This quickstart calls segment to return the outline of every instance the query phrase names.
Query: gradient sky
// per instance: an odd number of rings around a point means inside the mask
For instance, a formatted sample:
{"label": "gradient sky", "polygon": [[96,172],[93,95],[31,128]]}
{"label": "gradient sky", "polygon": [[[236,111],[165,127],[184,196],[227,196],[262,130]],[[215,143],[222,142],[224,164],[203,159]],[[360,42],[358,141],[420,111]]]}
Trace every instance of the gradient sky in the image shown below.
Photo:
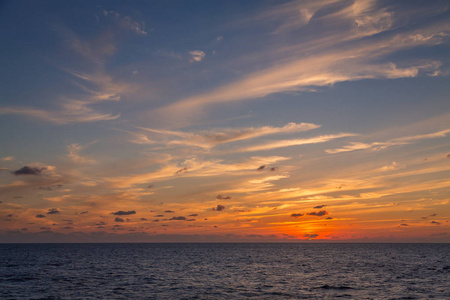
{"label": "gradient sky", "polygon": [[291,1],[18,1],[0,3],[0,75],[0,242],[147,242],[312,241],[450,242],[450,22],[449,1],[304,0]]}

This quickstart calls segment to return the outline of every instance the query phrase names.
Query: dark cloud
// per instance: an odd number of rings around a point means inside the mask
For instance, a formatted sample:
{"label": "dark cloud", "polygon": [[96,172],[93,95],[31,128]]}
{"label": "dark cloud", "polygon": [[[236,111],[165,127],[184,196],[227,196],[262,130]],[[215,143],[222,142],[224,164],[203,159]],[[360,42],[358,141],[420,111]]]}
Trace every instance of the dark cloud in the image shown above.
{"label": "dark cloud", "polygon": [[163,212],[168,213],[174,213],[174,211],[170,210],[166,210]]}
{"label": "dark cloud", "polygon": [[48,168],[44,167],[40,167],[42,168],[36,167],[25,166],[11,173],[17,176],[22,175],[39,175]]}
{"label": "dark cloud", "polygon": [[153,188],[155,186],[152,184],[150,184],[146,187],[149,188]]}
{"label": "dark cloud", "polygon": [[231,199],[231,196],[227,196],[219,194],[219,195],[216,196],[216,199],[223,200],[227,200]]}
{"label": "dark cloud", "polygon": [[21,231],[28,231],[28,229],[26,228],[22,228]]}
{"label": "dark cloud", "polygon": [[60,184],[51,186],[43,187],[39,187],[36,189],[42,190],[53,191],[54,189],[58,189],[62,187],[62,185]]}
{"label": "dark cloud", "polygon": [[213,208],[213,211],[223,211],[225,208],[225,206],[221,205],[217,205],[217,207]]}
{"label": "dark cloud", "polygon": [[403,223],[401,224],[399,225],[401,226],[409,226],[409,224]]}
{"label": "dark cloud", "polygon": [[320,209],[326,206],[327,205],[319,205],[312,208],[316,209]]}
{"label": "dark cloud", "polygon": [[302,236],[310,239],[313,239],[319,236],[317,235],[319,234],[305,234]]}
{"label": "dark cloud", "polygon": [[102,229],[106,227],[104,226],[100,226],[102,225],[94,227],[97,228]]}
{"label": "dark cloud", "polygon": [[432,222],[431,220],[431,224],[441,225],[441,223],[433,220]]}
{"label": "dark cloud", "polygon": [[155,220],[152,221],[154,222],[160,222],[160,220],[159,219],[155,219]]}
{"label": "dark cloud", "polygon": [[194,219],[187,219],[187,218],[183,216],[178,216],[180,217],[173,217],[170,219],[168,220],[172,220],[185,221],[197,221]]}
{"label": "dark cloud", "polygon": [[156,215],[153,217],[164,217],[164,215]]}
{"label": "dark cloud", "polygon": [[187,172],[188,168],[186,167],[181,169],[177,171],[176,171],[175,175],[176,173],[176,175],[182,173],[183,172]]}
{"label": "dark cloud", "polygon": [[60,214],[60,211],[56,208],[52,208],[46,213],[49,214]]}
{"label": "dark cloud", "polygon": [[261,166],[257,168],[257,171],[261,171],[267,167],[265,165],[261,165]]}
{"label": "dark cloud", "polygon": [[278,169],[278,167],[274,167],[270,168],[270,171],[277,171]]}
{"label": "dark cloud", "polygon": [[329,217],[325,218],[329,220],[333,219],[330,215]]}
{"label": "dark cloud", "polygon": [[429,215],[433,217],[436,216],[438,215],[436,213]]}
{"label": "dark cloud", "polygon": [[304,214],[300,213],[295,213],[291,214],[291,218],[292,217],[296,218],[304,216]]}
{"label": "dark cloud", "polygon": [[67,227],[63,227],[62,229],[73,229],[73,227],[69,226],[65,226]]}
{"label": "dark cloud", "polygon": [[87,211],[82,211],[84,212],[80,212],[80,214],[87,214],[89,212]]}
{"label": "dark cloud", "polygon": [[40,227],[40,230],[50,230],[50,228],[48,227]]}
{"label": "dark cloud", "polygon": [[100,222],[95,225],[101,226],[106,225],[107,225],[107,223],[103,221],[100,221]]}
{"label": "dark cloud", "polygon": [[316,216],[321,216],[328,215],[328,212],[324,210],[317,212],[313,212],[307,213],[307,215]]}
{"label": "dark cloud", "polygon": [[110,214],[117,215],[131,215],[136,214],[136,211],[116,211],[118,212],[113,212]]}
{"label": "dark cloud", "polygon": [[147,219],[145,218],[140,218],[141,221],[147,221]]}
{"label": "dark cloud", "polygon": [[193,217],[195,217],[199,215],[197,214],[191,214],[188,216]]}
{"label": "dark cloud", "polygon": [[123,218],[117,217],[115,218],[115,222],[125,222],[125,220]]}

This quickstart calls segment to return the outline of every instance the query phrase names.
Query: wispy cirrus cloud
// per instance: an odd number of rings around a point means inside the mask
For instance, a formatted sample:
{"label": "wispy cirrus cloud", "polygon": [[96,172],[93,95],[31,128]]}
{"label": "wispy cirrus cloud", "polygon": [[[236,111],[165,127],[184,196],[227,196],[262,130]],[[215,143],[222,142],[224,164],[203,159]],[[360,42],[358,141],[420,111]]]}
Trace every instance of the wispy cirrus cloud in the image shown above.
{"label": "wispy cirrus cloud", "polygon": [[293,146],[312,144],[322,143],[330,141],[336,139],[346,137],[354,136],[357,134],[347,133],[339,133],[341,134],[327,135],[320,136],[309,138],[273,141],[258,145],[241,148],[236,152],[244,152],[263,151],[281,148]]}
{"label": "wispy cirrus cloud", "polygon": [[[309,1],[298,1],[285,4],[266,13],[264,18],[280,20],[279,29],[292,29],[313,21],[315,12],[325,9],[316,18],[316,22],[321,22],[325,25],[332,23],[339,28],[338,33],[332,30],[322,32],[320,37],[309,40],[283,48],[272,50],[270,62],[264,61],[266,68],[251,72],[245,72],[241,78],[231,83],[220,86],[210,91],[187,97],[165,107],[160,108],[156,112],[180,117],[188,113],[198,112],[200,108],[210,105],[261,98],[274,93],[287,92],[310,91],[312,87],[323,87],[342,82],[366,79],[390,79],[416,77],[421,74],[433,76],[438,75],[442,63],[431,58],[427,61],[390,61],[387,56],[396,52],[422,46],[439,44],[447,40],[450,33],[447,22],[442,22],[415,30],[393,30],[395,12],[390,12],[387,8],[379,7],[379,1],[355,1],[349,5],[341,1],[320,1],[314,4]],[[376,37],[369,39],[365,37],[376,35]],[[309,13],[308,5],[313,7]],[[293,17],[287,19],[286,14]],[[328,7],[331,3],[335,6]],[[306,7],[302,12],[302,6]]]}
{"label": "wispy cirrus cloud", "polygon": [[65,67],[60,67],[61,70],[72,76],[72,83],[80,89],[78,96],[65,97],[61,95],[58,103],[54,108],[46,109],[31,107],[12,106],[6,107],[0,107],[0,114],[8,114],[21,115],[46,121],[58,124],[78,123],[113,120],[119,118],[120,114],[103,113],[96,110],[93,105],[101,102],[110,101],[119,101],[122,95],[126,94],[132,90],[132,85],[113,78],[106,70],[106,63],[108,59],[116,53],[116,41],[117,35],[120,30],[132,30],[145,35],[144,25],[137,22],[126,16],[122,16],[118,13],[113,11],[105,11],[103,16],[107,17],[112,16],[117,26],[116,31],[112,30],[103,31],[95,38],[91,40],[82,39],[63,25],[53,27],[59,33],[65,45],[72,53],[77,55],[82,58],[83,64],[88,65],[87,71],[81,71]]}
{"label": "wispy cirrus cloud", "polygon": [[349,152],[359,150],[375,150],[375,151],[384,149],[393,146],[409,144],[420,140],[438,138],[446,137],[449,132],[450,134],[450,129],[447,129],[436,132],[426,134],[416,135],[409,136],[391,139],[383,142],[373,142],[369,143],[357,142],[353,142],[341,148],[329,149],[325,150],[328,154],[333,154],[345,152]]}
{"label": "wispy cirrus cloud", "polygon": [[275,156],[262,157],[256,156],[242,162],[232,163],[225,163],[221,160],[216,159],[212,160],[200,160],[195,157],[188,158],[178,164],[174,163],[169,163],[155,171],[132,176],[122,177],[124,176],[105,178],[105,181],[118,188],[126,188],[134,185],[145,184],[152,182],[162,181],[176,178],[180,176],[187,177],[197,177],[216,176],[228,174],[229,175],[240,175],[253,173],[256,168],[262,164],[270,164],[291,159],[289,157]]}
{"label": "wispy cirrus cloud", "polygon": [[[237,141],[246,140],[268,135],[279,134],[286,134],[306,131],[318,128],[321,126],[310,123],[292,123],[292,122],[280,127],[265,126],[259,127],[236,128],[234,129],[230,128],[193,132],[175,131],[155,129],[145,128],[139,128],[152,133],[161,135],[165,137],[172,137],[172,140],[166,141],[166,145],[183,145],[194,146],[206,149],[212,149],[218,145]],[[157,139],[150,139],[145,135],[139,134],[131,141],[136,143],[149,144],[157,143]]]}

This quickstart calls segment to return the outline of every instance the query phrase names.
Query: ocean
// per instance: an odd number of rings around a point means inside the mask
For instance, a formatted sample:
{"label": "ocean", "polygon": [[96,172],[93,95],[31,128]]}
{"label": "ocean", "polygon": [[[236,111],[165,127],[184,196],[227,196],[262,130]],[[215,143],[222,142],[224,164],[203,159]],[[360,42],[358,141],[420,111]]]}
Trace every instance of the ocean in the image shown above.
{"label": "ocean", "polygon": [[199,243],[195,244],[0,244],[0,299],[334,299],[338,298],[357,299],[450,299],[450,244],[360,244],[292,243],[212,244]]}

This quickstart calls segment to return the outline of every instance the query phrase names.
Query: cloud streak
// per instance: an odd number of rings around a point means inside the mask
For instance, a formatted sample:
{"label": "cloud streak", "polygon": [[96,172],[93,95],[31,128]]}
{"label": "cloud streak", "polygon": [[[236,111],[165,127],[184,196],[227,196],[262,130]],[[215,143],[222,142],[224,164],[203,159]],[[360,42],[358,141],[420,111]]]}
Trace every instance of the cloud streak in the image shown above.
{"label": "cloud streak", "polygon": [[397,138],[393,139],[383,142],[375,142],[367,143],[357,142],[353,142],[341,148],[331,149],[324,150],[329,154],[333,154],[345,152],[350,152],[358,150],[381,150],[389,147],[408,144],[422,140],[438,138],[446,137],[449,132],[450,134],[450,129],[443,130],[427,134],[416,135]]}
{"label": "cloud streak", "polygon": [[[319,125],[308,123],[295,123],[291,122],[281,127],[268,126],[240,128],[233,129],[229,128],[194,132],[188,132],[164,130],[145,128],[140,127],[140,129],[165,137],[170,137],[173,139],[165,143],[168,145],[172,145],[194,146],[209,150],[219,145],[233,142],[252,139],[268,135],[281,134],[287,134],[307,131],[321,127]],[[151,143],[156,143],[156,139],[151,139]],[[146,141],[150,141],[147,136],[143,137]]]}

